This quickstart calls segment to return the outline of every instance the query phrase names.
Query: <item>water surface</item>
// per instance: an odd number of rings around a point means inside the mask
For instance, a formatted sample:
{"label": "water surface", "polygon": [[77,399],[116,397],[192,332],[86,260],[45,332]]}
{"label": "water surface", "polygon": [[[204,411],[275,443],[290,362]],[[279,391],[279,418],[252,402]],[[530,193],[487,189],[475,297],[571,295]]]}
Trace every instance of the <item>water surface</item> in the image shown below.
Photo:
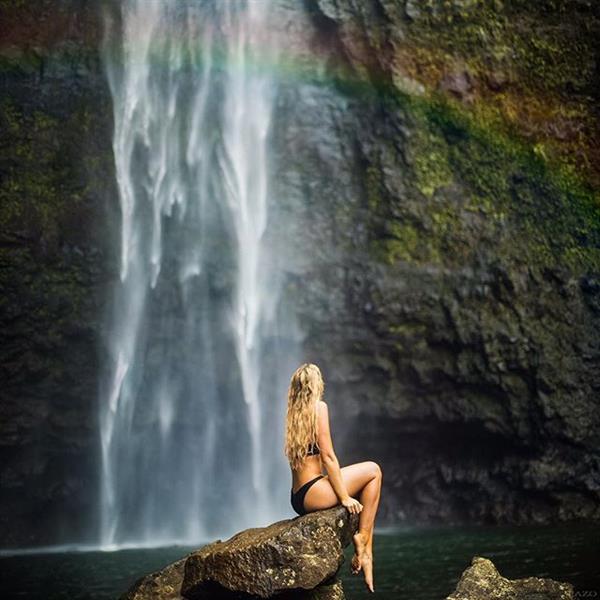
{"label": "water surface", "polygon": [[[600,526],[582,523],[556,526],[504,527],[437,527],[400,529],[376,532],[375,541],[375,587],[378,600],[437,600],[446,597],[454,588],[459,577],[474,555],[490,558],[504,576],[511,578],[531,576],[548,577],[574,583],[578,597],[600,598]],[[105,600],[117,598],[140,576],[158,569],[188,553],[193,548],[171,547],[167,548],[125,550],[114,552],[75,552],[20,555],[0,558],[0,591],[3,598],[58,600]],[[349,546],[341,573],[348,599],[368,597],[361,579],[349,574],[349,563],[352,551]]]}

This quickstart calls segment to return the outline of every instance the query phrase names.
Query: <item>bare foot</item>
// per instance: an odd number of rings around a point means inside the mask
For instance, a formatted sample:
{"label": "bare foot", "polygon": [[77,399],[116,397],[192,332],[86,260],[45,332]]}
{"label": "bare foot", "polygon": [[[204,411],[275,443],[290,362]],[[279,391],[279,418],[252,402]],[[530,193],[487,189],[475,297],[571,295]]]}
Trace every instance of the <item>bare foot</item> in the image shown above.
{"label": "bare foot", "polygon": [[352,563],[353,571],[355,574],[359,572],[361,568],[360,559],[363,554],[368,550],[368,536],[363,533],[359,532],[353,535],[353,541],[355,549],[355,553],[352,559]]}
{"label": "bare foot", "polygon": [[363,571],[366,585],[371,592],[374,592],[373,579],[373,564],[372,555],[365,553],[360,558],[361,564]]}
{"label": "bare foot", "polygon": [[352,573],[357,574],[362,569],[364,573],[365,581],[368,588],[371,592],[374,592],[373,584],[372,553],[369,543],[369,536],[359,532],[353,536],[353,540],[355,548],[355,554],[352,559]]}

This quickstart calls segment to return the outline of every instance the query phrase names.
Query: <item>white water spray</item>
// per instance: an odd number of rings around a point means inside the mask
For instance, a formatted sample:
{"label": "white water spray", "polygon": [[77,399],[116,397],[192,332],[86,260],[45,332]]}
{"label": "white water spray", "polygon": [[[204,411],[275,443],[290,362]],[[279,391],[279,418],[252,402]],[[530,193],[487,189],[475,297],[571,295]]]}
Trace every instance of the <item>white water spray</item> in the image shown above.
{"label": "white water spray", "polygon": [[[101,448],[101,544],[105,547],[125,544],[188,543],[288,516],[289,472],[282,455],[283,423],[287,377],[296,362],[292,345],[285,348],[285,327],[278,304],[281,277],[266,260],[269,195],[269,138],[276,87],[273,76],[274,42],[268,24],[268,0],[213,2],[123,0],[118,15],[108,13],[104,58],[114,106],[114,153],[121,214],[120,280],[115,287],[109,318],[108,343],[109,362],[100,390]],[[268,365],[278,371],[264,372],[265,356],[272,356]]]}

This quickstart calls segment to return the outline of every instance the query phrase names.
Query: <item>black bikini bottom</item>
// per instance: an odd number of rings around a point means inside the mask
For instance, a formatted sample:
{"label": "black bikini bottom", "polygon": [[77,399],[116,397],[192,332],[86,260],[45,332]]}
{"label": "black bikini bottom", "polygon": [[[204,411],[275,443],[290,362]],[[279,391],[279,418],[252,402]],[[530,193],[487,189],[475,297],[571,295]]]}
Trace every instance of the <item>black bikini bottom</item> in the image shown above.
{"label": "black bikini bottom", "polygon": [[326,476],[323,475],[319,475],[306,483],[302,486],[294,493],[292,487],[291,494],[291,503],[294,510],[298,515],[303,515],[308,513],[304,508],[304,498],[306,494],[310,487],[320,479]]}

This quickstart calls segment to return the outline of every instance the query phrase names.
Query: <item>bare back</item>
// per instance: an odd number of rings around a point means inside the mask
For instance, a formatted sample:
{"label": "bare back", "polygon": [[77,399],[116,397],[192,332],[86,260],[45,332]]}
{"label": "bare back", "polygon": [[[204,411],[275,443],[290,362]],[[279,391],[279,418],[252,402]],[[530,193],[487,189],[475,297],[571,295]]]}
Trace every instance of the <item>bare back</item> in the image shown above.
{"label": "bare back", "polygon": [[[295,470],[292,469],[292,491],[295,492],[304,484],[319,475],[323,474],[323,467],[321,459],[321,453],[316,455],[308,455],[299,469]],[[331,445],[331,441],[329,429],[328,414],[327,409],[324,402],[320,400],[317,404],[318,439],[318,443],[321,450],[328,449]]]}

